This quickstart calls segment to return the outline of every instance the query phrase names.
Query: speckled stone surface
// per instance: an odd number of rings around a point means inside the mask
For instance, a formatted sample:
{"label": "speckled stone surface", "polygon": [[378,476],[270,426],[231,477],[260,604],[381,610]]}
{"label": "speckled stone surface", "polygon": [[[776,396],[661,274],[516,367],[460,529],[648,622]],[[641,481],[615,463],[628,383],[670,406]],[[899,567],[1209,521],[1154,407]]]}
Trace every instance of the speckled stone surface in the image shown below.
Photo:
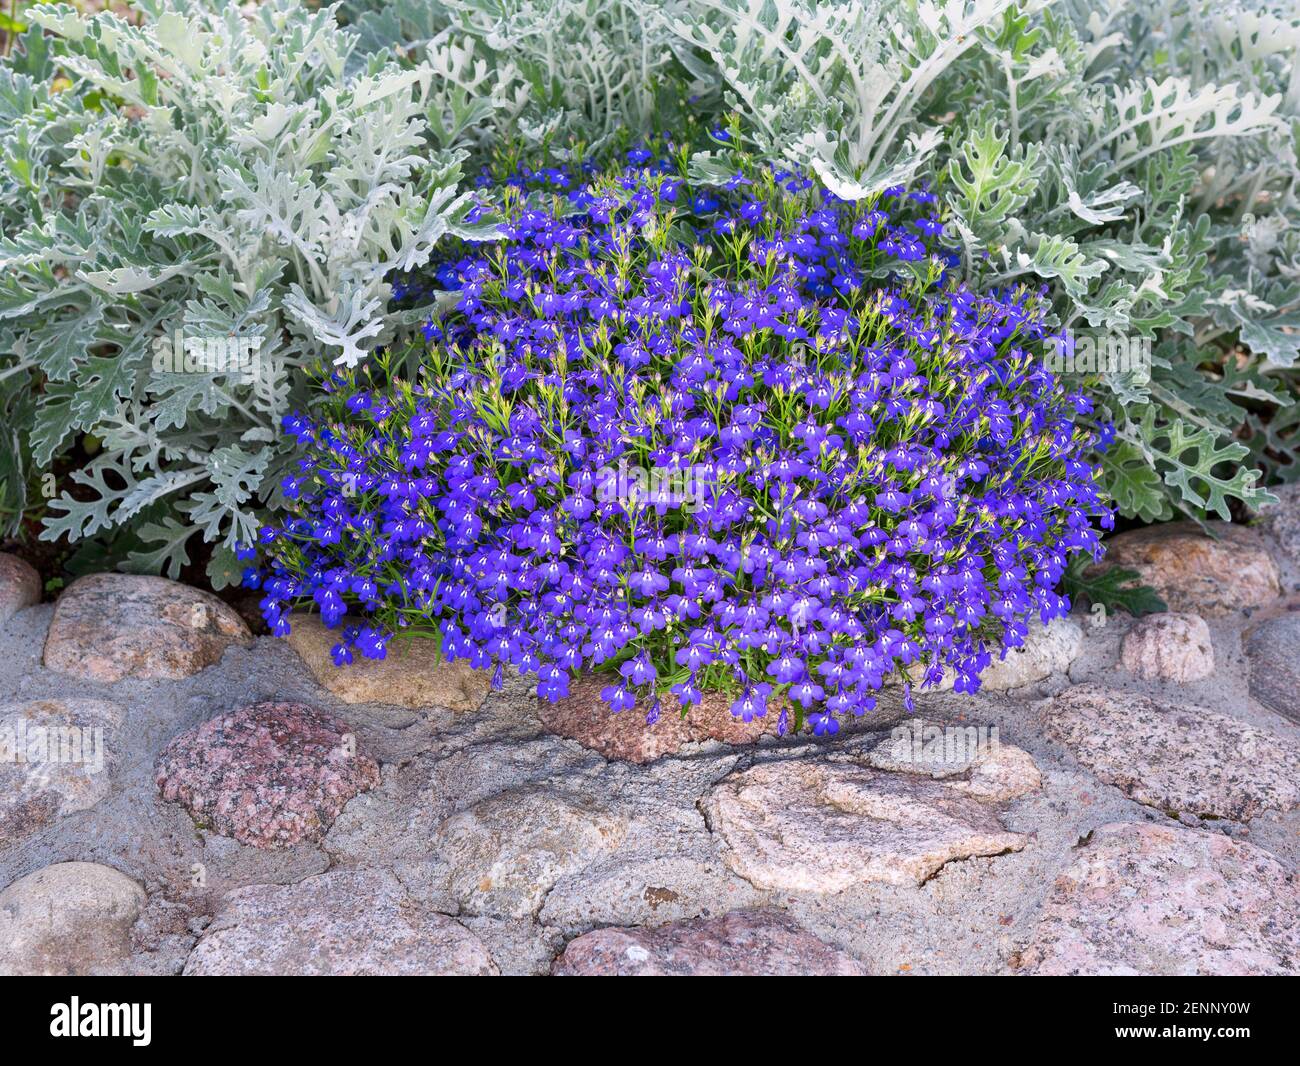
{"label": "speckled stone surface", "polygon": [[146,902],[146,894],[137,882],[109,866],[86,862],[66,862],[48,865],[18,880],[0,892],[0,976],[27,975],[87,975],[121,973],[131,953],[131,930]]}
{"label": "speckled stone surface", "polygon": [[776,735],[779,707],[770,707],[766,715],[747,723],[730,713],[730,700],[722,696],[710,696],[689,709],[685,718],[681,717],[679,701],[670,692],[662,697],[660,715],[654,725],[647,723],[645,710],[641,705],[613,714],[600,695],[601,689],[610,683],[608,679],[583,678],[570,684],[570,696],[558,701],[539,700],[538,713],[544,727],[553,734],[572,739],[607,758],[645,763],[676,753],[689,744],[713,740],[731,744],[750,744],[764,735]]}
{"label": "speckled stone surface", "polygon": [[674,922],[653,928],[610,928],[591,931],[571,941],[552,969],[557,976],[849,976],[866,974],[865,968],[853,958],[806,931],[788,916],[776,911],[736,911],[719,918]]}
{"label": "speckled stone surface", "polygon": [[1218,616],[1268,604],[1281,594],[1280,570],[1268,552],[1261,536],[1253,529],[1221,522],[1206,523],[1218,540],[1188,521],[1146,527],[1107,538],[1104,565],[1136,570],[1143,582],[1153,587],[1172,611]]}
{"label": "speckled stone surface", "polygon": [[229,606],[210,594],[164,578],[122,574],[96,574],[76,579],[59,597],[44,648],[45,667],[92,681],[112,684],[126,678],[179,680],[217,663],[230,646],[247,642],[252,638],[247,626]]}
{"label": "speckled stone surface", "polygon": [[27,562],[9,553],[0,553],[0,625],[6,623],[20,610],[39,602],[41,597],[41,582],[38,574]]}
{"label": "speckled stone surface", "polygon": [[368,659],[358,653],[351,664],[341,667],[332,660],[332,649],[340,642],[341,632],[326,627],[318,616],[294,614],[290,618],[290,633],[287,640],[320,684],[338,698],[348,703],[382,703],[414,709],[443,708],[458,712],[474,711],[482,704],[490,689],[491,670],[474,670],[464,659],[448,662],[438,660],[433,640],[419,638],[395,639],[388,645],[386,657],[381,660]]}
{"label": "speckled stone surface", "polygon": [[1146,680],[1167,680],[1179,683],[1203,680],[1214,672],[1214,656],[1210,632],[1205,620],[1196,614],[1169,612],[1146,616],[1137,620],[1123,639],[1121,647],[1121,664],[1131,673]]}
{"label": "speckled stone surface", "polygon": [[917,716],[904,727],[894,729],[889,737],[865,755],[862,760],[867,766],[884,771],[920,774],[946,783],[950,789],[982,801],[996,803],[1009,802],[1038,790],[1042,783],[1041,775],[1031,756],[1021,748],[994,739],[989,743],[987,729],[981,742],[979,728],[969,725],[932,722]]}
{"label": "speckled stone surface", "polygon": [[627,834],[627,817],[605,808],[582,794],[527,787],[494,796],[448,818],[435,831],[432,848],[449,867],[449,887],[465,913],[520,918],[534,916],[550,890],[561,878],[584,868],[617,848]]}
{"label": "speckled stone surface", "polygon": [[[999,658],[999,652],[994,652],[992,660],[980,676],[982,690],[988,692],[1013,691],[1043,680],[1056,673],[1064,673],[1081,653],[1084,637],[1083,627],[1073,617],[1054,618],[1046,627],[1036,619],[1031,619],[1021,647],[1008,649],[1005,658]],[[917,662],[908,667],[907,674],[915,688],[925,683],[927,672],[924,664]],[[938,684],[927,686],[926,691],[948,692],[953,690],[955,678],[953,671],[947,670]],[[885,679],[885,686],[890,689],[902,683],[898,675],[891,675]]]}
{"label": "speckled stone surface", "polygon": [[1046,735],[1068,747],[1082,766],[1135,800],[1171,814],[1248,820],[1265,811],[1287,811],[1300,805],[1300,754],[1285,737],[1208,709],[1088,683],[1070,689],[1039,704]]}
{"label": "speckled stone surface", "polygon": [[253,885],[228,894],[188,959],[184,971],[188,975],[305,975],[312,976],[451,975],[494,975],[499,971],[480,939],[455,920],[422,908],[391,872],[376,870],[339,869],[287,885]]}
{"label": "speckled stone surface", "polygon": [[1300,886],[1276,858],[1260,848],[1213,833],[1173,826],[1125,823],[1099,826],[1076,850],[1074,860],[1055,881],[1031,941],[1021,955],[1021,972],[1049,975],[1294,975],[1300,968]]}
{"label": "speckled stone surface", "polygon": [[1005,659],[999,659],[995,653],[993,661],[981,675],[981,686],[991,691],[1005,691],[1021,687],[1044,679],[1054,673],[1063,673],[1080,654],[1083,640],[1083,629],[1076,620],[1068,617],[1053,619],[1049,625],[1043,626],[1032,618],[1023,647],[1008,650]]}
{"label": "speckled stone surface", "polygon": [[1289,613],[1282,616],[1264,621],[1247,630],[1242,643],[1249,662],[1249,688],[1251,695],[1263,705],[1295,722],[1300,723],[1300,613]]}
{"label": "speckled stone surface", "polygon": [[1300,484],[1294,484],[1273,486],[1269,488],[1278,498],[1278,503],[1263,505],[1260,509],[1261,524],[1276,540],[1282,549],[1294,559],[1300,561]]}
{"label": "speckled stone surface", "polygon": [[379,765],[356,749],[356,740],[345,724],[307,705],[266,701],[218,716],[174,738],[161,752],[155,778],[163,800],[182,804],[199,824],[248,845],[265,850],[321,839],[350,798],[380,783]]}
{"label": "speckled stone surface", "polygon": [[0,704],[0,846],[27,837],[60,817],[92,807],[109,794],[111,771],[120,758],[119,730],[126,714],[120,706],[106,701],[83,699],[54,699]]}
{"label": "speckled stone surface", "polygon": [[862,883],[921,884],[952,859],[996,855],[1025,847],[1026,837],[1006,829],[993,809],[951,789],[947,783],[912,774],[888,773],[846,764],[804,760],[759,765],[726,777],[713,789],[706,806],[710,826],[724,844],[723,860],[732,871],[758,887],[782,891],[834,893]]}

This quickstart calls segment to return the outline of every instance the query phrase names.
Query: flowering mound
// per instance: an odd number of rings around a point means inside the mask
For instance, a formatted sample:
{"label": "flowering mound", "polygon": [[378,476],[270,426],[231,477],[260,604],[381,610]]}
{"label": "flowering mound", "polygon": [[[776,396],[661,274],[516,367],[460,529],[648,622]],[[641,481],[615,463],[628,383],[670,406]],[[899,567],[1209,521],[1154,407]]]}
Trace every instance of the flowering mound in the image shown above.
{"label": "flowering mound", "polygon": [[608,671],[604,697],[615,711],[643,703],[652,722],[667,689],[687,708],[709,690],[732,693],[734,714],[752,720],[779,699],[827,733],[841,714],[869,712],[884,678],[903,667],[935,684],[947,669],[970,692],[993,655],[1021,643],[1033,616],[1046,622],[1070,607],[1055,591],[1071,552],[1099,550],[1091,518],[1108,516],[1085,456],[1097,440],[1074,420],[1087,407],[1042,365],[1049,337],[1035,292],[977,293],[942,283],[946,262],[926,248],[941,226],[924,191],[843,203],[799,177],[755,168],[715,187],[694,185],[671,164],[634,149],[628,167],[601,175],[588,168],[530,173],[493,192],[506,219],[503,237],[439,273],[460,294],[455,309],[430,335],[415,382],[385,378],[392,358],[331,379],[325,420],[288,419],[306,455],[285,487],[300,515],[262,534],[270,566],[245,578],[264,585],[266,618],[282,634],[291,605],[310,598],[332,626],[351,608],[365,624],[346,627],[334,657],[377,656],[400,629],[438,633],[445,653],[500,672],[506,662],[538,676],[540,696],[559,700],[579,671]]}

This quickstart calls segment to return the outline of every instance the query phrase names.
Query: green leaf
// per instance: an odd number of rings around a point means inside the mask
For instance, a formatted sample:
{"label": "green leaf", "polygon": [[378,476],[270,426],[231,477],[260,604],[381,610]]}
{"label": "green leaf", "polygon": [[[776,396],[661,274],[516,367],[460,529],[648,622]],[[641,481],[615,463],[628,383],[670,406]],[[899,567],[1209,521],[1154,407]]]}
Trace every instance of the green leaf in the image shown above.
{"label": "green leaf", "polygon": [[1109,610],[1122,609],[1135,617],[1167,611],[1167,605],[1151,587],[1141,584],[1141,576],[1138,572],[1114,566],[1097,565],[1085,556],[1077,555],[1071,559],[1062,578],[1062,592],[1076,604],[1100,604]]}

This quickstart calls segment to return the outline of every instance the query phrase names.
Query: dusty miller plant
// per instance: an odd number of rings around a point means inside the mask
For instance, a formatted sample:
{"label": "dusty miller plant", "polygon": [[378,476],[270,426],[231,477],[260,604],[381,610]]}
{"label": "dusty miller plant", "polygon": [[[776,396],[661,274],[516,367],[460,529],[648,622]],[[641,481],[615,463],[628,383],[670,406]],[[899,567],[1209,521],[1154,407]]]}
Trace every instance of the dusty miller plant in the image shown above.
{"label": "dusty miller plant", "polygon": [[652,0],[351,0],[342,10],[359,35],[359,52],[392,51],[429,63],[470,98],[494,97],[492,133],[531,148],[582,142],[589,151],[622,129],[643,133],[673,128],[675,116],[709,95],[719,79],[706,67],[698,67],[694,79],[677,55],[686,50],[666,19],[670,5]]}
{"label": "dusty miller plant", "polygon": [[[920,179],[935,181],[949,208],[948,233],[966,253],[966,272],[978,285],[1049,281],[1063,326],[1153,341],[1150,372],[1098,375],[1089,381],[1101,416],[1116,426],[1116,441],[1105,461],[1105,478],[1123,513],[1151,520],[1185,514],[1228,516],[1230,500],[1255,503],[1264,497],[1248,454],[1274,476],[1295,477],[1291,375],[1300,343],[1295,200],[1300,41],[1295,16],[1263,3],[1225,4],[1212,0],[960,0],[829,3],[810,0],[703,0],[673,7],[665,17],[698,58],[725,79],[727,102],[739,111],[762,149],[813,168],[839,195],[856,199],[885,185]],[[725,159],[702,164],[725,174]]]}
{"label": "dusty miller plant", "polygon": [[[46,511],[42,537],[78,539],[133,530],[128,568],[178,574],[197,534],[217,546],[208,574],[220,586],[233,571],[233,544],[249,539],[287,456],[278,423],[291,407],[306,400],[300,367],[318,357],[353,366],[387,336],[388,273],[420,266],[443,234],[475,235],[459,185],[459,103],[427,64],[402,67],[380,55],[348,71],[356,37],[338,26],[334,11],[279,0],[242,11],[233,4],[143,0],[136,23],[106,13],[87,18],[66,5],[33,8],[25,54],[0,70],[0,209],[5,235],[0,247],[0,401],[7,413],[1,464],[10,526],[29,504],[26,485],[85,433],[98,449]],[[236,336],[257,339],[256,374],[224,375],[156,370],[155,340],[182,337]]]}

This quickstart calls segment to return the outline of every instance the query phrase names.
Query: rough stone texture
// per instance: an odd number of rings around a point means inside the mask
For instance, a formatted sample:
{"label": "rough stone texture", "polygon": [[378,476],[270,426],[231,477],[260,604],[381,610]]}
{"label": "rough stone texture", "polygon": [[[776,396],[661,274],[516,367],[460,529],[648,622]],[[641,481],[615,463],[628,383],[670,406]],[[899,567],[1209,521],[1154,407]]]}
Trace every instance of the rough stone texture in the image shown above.
{"label": "rough stone texture", "polygon": [[535,915],[550,889],[564,876],[582,869],[600,857],[616,849],[628,831],[625,819],[588,797],[530,785],[498,794],[446,819],[435,832],[434,848],[449,865],[449,889],[465,910],[473,914],[521,918]]}
{"label": "rough stone texture", "polygon": [[198,822],[245,844],[265,850],[321,839],[350,798],[380,783],[380,771],[374,760],[356,750],[356,739],[345,724],[307,705],[263,701],[217,717],[172,739],[160,755],[155,778],[163,799],[183,805]]}
{"label": "rough stone texture", "polygon": [[1214,521],[1206,524],[1218,539],[1206,535],[1192,522],[1178,522],[1136,529],[1107,539],[1104,566],[1117,566],[1137,571],[1143,582],[1154,588],[1172,611],[1220,617],[1242,609],[1263,606],[1280,596],[1281,584],[1278,567],[1264,547],[1259,534],[1243,526]]}
{"label": "rough stone texture", "polygon": [[1249,688],[1251,695],[1263,705],[1300,724],[1300,614],[1292,613],[1263,622],[1247,631],[1243,644],[1249,663]]}
{"label": "rough stone texture", "polygon": [[1300,967],[1300,888],[1278,860],[1265,850],[1218,834],[1180,827],[1125,823],[1101,825],[1077,851],[1075,859],[1056,881],[1030,944],[1021,955],[1022,972],[1046,975],[1294,975]]}
{"label": "rough stone texture", "polygon": [[482,704],[490,688],[492,671],[472,669],[463,658],[452,662],[438,661],[434,640],[418,638],[390,642],[385,659],[375,661],[356,654],[353,664],[340,667],[333,662],[331,651],[340,641],[340,631],[327,628],[318,616],[293,614],[290,619],[291,630],[287,640],[323,687],[347,703],[377,703],[401,706],[412,709],[438,707],[460,712],[474,710]]}
{"label": "rough stone texture", "polygon": [[[981,675],[981,689],[991,692],[1002,692],[1044,680],[1055,673],[1063,673],[1082,651],[1083,629],[1073,618],[1055,618],[1049,625],[1043,626],[1034,621],[1030,626],[1023,645],[1019,648],[1009,649],[1005,659],[998,659],[996,653],[991,663]],[[939,684],[925,687],[924,691],[932,693],[953,691],[955,675],[947,670]],[[926,677],[925,664],[915,662],[906,672],[913,686],[922,685]],[[890,687],[900,684],[900,677],[893,673],[885,682]]]}
{"label": "rough stone texture", "polygon": [[833,893],[866,882],[921,884],[952,859],[1016,851],[1025,846],[1026,837],[1006,830],[990,808],[955,792],[944,783],[909,774],[892,774],[848,765],[803,760],[763,764],[728,776],[713,789],[706,803],[711,826],[724,845],[723,858],[730,869],[758,887],[784,891]]}
{"label": "rough stone texture", "polygon": [[65,862],[44,867],[14,882],[0,893],[0,975],[79,975],[120,972],[131,954],[130,931],[146,901],[146,894],[135,881],[111,867],[85,862]]}
{"label": "rough stone texture", "polygon": [[1300,756],[1283,736],[1210,710],[1087,683],[1070,689],[1039,704],[1047,736],[1069,748],[1080,764],[1133,799],[1176,816],[1181,813],[1246,821],[1266,810],[1286,811],[1300,805]]}
{"label": "rough stone texture", "polygon": [[720,918],[674,922],[655,928],[606,928],[587,933],[570,942],[553,968],[553,974],[567,976],[781,976],[864,975],[867,971],[852,957],[817,938],[780,911],[734,911]]}
{"label": "rough stone texture", "polygon": [[1078,656],[1082,648],[1083,631],[1078,622],[1070,617],[1055,618],[1048,626],[1031,624],[1023,647],[1007,651],[1006,659],[1000,660],[996,657],[981,675],[981,687],[991,691],[1004,691],[1042,680],[1055,673],[1063,673]]}
{"label": "rough stone texture", "polygon": [[1294,559],[1300,560],[1300,484],[1269,487],[1278,498],[1278,503],[1262,505],[1259,512],[1262,527],[1272,534],[1284,551]]}
{"label": "rough stone texture", "polygon": [[229,646],[247,642],[251,636],[246,625],[231,608],[211,594],[159,577],[119,574],[95,574],[75,580],[58,599],[43,653],[46,667],[93,681],[113,683],[127,677],[180,680],[218,662]]}
{"label": "rough stone texture", "polygon": [[646,723],[645,712],[640,706],[614,714],[600,696],[600,691],[609,681],[585,677],[572,685],[568,697],[558,701],[539,700],[539,716],[544,727],[553,734],[574,740],[608,758],[644,763],[675,753],[687,744],[715,740],[734,745],[752,743],[764,734],[775,735],[779,708],[771,707],[766,716],[747,723],[729,713],[730,701],[723,696],[710,696],[691,708],[684,719],[680,713],[680,704],[671,693],[662,698],[660,718],[653,726]]}
{"label": "rough stone texture", "polygon": [[937,780],[944,780],[949,788],[981,801],[999,803],[1014,800],[1039,789],[1042,783],[1041,775],[1031,756],[1021,748],[999,741],[997,732],[962,723],[943,723],[915,717],[907,725],[894,729],[890,736],[870,751],[862,760],[867,766],[883,771],[921,774]]}
{"label": "rough stone texture", "polygon": [[1209,627],[1199,615],[1172,612],[1146,616],[1136,621],[1132,629],[1124,636],[1121,647],[1121,663],[1130,673],[1150,681],[1167,680],[1179,683],[1203,680],[1214,672],[1214,658]]}
{"label": "rough stone texture", "polygon": [[41,583],[37,571],[23,560],[9,553],[0,553],[0,626],[9,621],[20,609],[39,603],[41,596]]}
{"label": "rough stone texture", "polygon": [[111,767],[118,761],[118,731],[124,720],[122,708],[109,702],[71,698],[0,705],[0,847],[36,832],[59,817],[94,806],[109,793]]}
{"label": "rough stone texture", "polygon": [[290,885],[253,885],[228,894],[185,965],[185,975],[496,975],[497,967],[482,942],[458,922],[420,907],[391,872],[340,868]]}

